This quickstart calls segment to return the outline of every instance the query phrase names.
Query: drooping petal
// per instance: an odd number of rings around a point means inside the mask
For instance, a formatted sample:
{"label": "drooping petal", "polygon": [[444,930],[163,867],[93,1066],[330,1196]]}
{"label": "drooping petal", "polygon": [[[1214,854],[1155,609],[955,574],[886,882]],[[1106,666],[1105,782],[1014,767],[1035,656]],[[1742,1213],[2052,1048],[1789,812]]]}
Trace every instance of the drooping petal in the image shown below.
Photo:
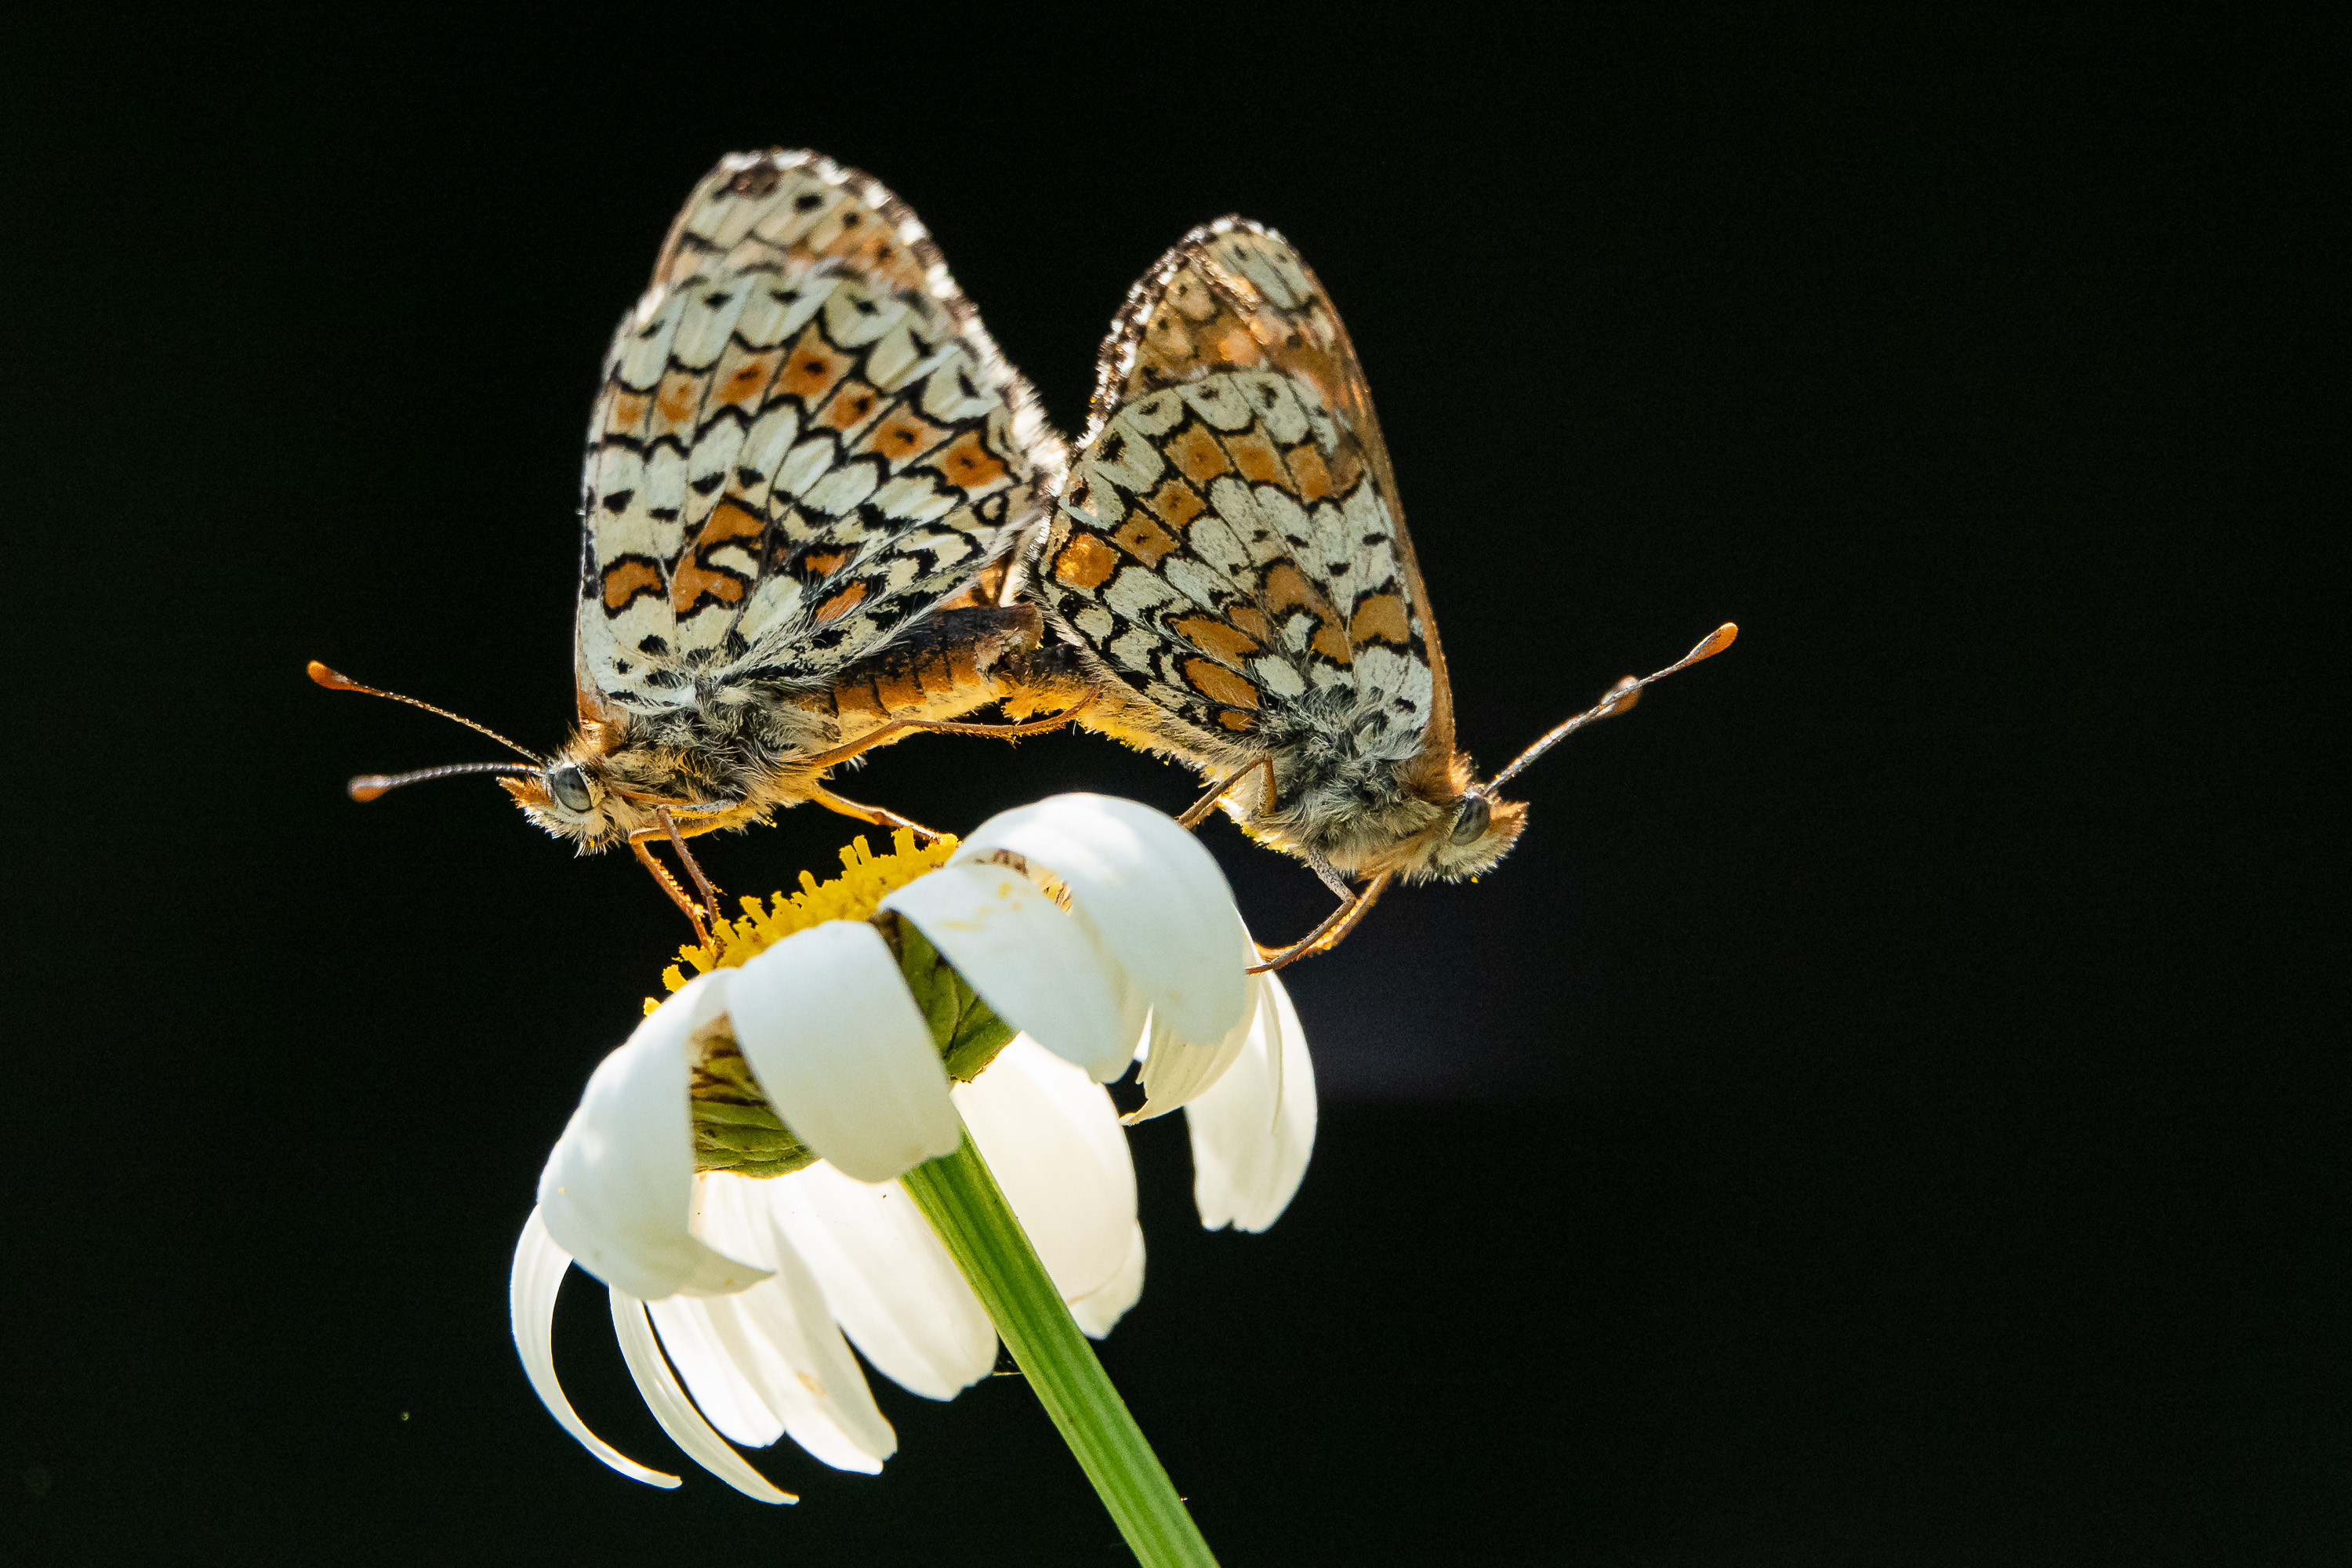
{"label": "drooping petal", "polygon": [[1136,1186],[1131,1155],[1110,1096],[1086,1074],[1024,1037],[1015,1037],[973,1082],[956,1086],[955,1098],[971,1134],[1066,1301],[1086,1297],[1112,1279],[1127,1260],[1136,1220]]}
{"label": "drooping petal", "polygon": [[761,1089],[788,1127],[819,1155],[861,1181],[886,1181],[924,1161],[955,1151],[961,1135],[937,1047],[882,933],[865,921],[830,921],[787,937],[731,973],[726,998],[737,1041]]}
{"label": "drooping petal", "polygon": [[1028,879],[1004,866],[966,863],[945,866],[888,894],[880,904],[913,922],[992,1009],[1050,1050],[1106,1081],[1124,1070],[1134,1048],[1134,1033],[1122,1028],[1119,993],[1085,931]]}
{"label": "drooping petal", "polygon": [[1167,816],[1133,801],[1090,794],[1068,794],[1001,814],[983,824],[958,848],[955,864],[998,851],[1012,851],[1058,877],[1068,888],[1076,914],[1100,932],[1107,948],[1134,980],[1151,1009],[1188,1040],[1222,1040],[1245,1013],[1244,936],[1229,886],[1206,847]]}
{"label": "drooping petal", "polygon": [[738,1372],[732,1349],[721,1341],[704,1305],[729,1299],[674,1297],[645,1304],[667,1352],[703,1415],[729,1441],[749,1447],[767,1447],[783,1434],[782,1419],[769,1408],[750,1378]]}
{"label": "drooping petal", "polygon": [[1295,1195],[1311,1155],[1317,1121],[1314,1072],[1297,1014],[1276,975],[1266,974],[1258,1016],[1244,1051],[1214,1086],[1185,1109],[1195,1170],[1195,1200],[1204,1227],[1262,1231],[1273,1224]]}
{"label": "drooping petal", "polygon": [[788,1176],[755,1184],[784,1232],[815,1274],[830,1311],[869,1363],[909,1391],[935,1399],[948,1399],[992,1372],[997,1356],[997,1337],[984,1310],[914,1204],[897,1183],[861,1184],[821,1162]]}
{"label": "drooping petal", "polygon": [[540,1210],[534,1207],[519,1237],[510,1274],[510,1323],[519,1355],[531,1386],[559,1425],[604,1464],[628,1478],[667,1489],[681,1485],[677,1476],[652,1469],[625,1457],[593,1435],[569,1403],[557,1377],[551,1349],[552,1313],[562,1280],[572,1260],[547,1233]]}
{"label": "drooping petal", "polygon": [[1128,1256],[1118,1271],[1099,1288],[1067,1303],[1076,1322],[1087,1336],[1099,1340],[1106,1337],[1124,1313],[1139,1299],[1144,1281],[1146,1251],[1144,1236],[1139,1223],[1133,1227]]}
{"label": "drooping petal", "polygon": [[1249,975],[1249,1005],[1242,1016],[1222,1040],[1206,1045],[1189,1043],[1156,1014],[1151,1021],[1148,1052],[1139,1079],[1146,1094],[1145,1103],[1124,1119],[1130,1123],[1150,1120],[1186,1105],[1214,1086],[1241,1054],[1257,1023],[1266,975]]}
{"label": "drooping petal", "polygon": [[748,1497],[767,1503],[796,1503],[798,1496],[779,1489],[755,1470],[706,1422],[680,1387],[657,1347],[642,1301],[615,1286],[608,1289],[612,1318],[624,1358],[642,1396],[662,1427],[691,1458]]}
{"label": "drooping petal", "polygon": [[698,1218],[703,1234],[732,1251],[757,1258],[774,1270],[773,1278],[739,1295],[706,1300],[678,1298],[647,1304],[663,1342],[698,1405],[722,1434],[746,1446],[761,1447],[785,1433],[817,1458],[835,1468],[875,1474],[896,1448],[895,1435],[874,1404],[864,1376],[827,1310],[817,1279],[773,1221],[760,1181],[714,1172],[700,1178]]}
{"label": "drooping petal", "polygon": [[691,1234],[694,1164],[688,1093],[693,1031],[725,1009],[724,970],[698,977],[670,997],[597,1067],[542,1172],[537,1198],[547,1232],[570,1256],[595,1276],[644,1300],[684,1292],[710,1295],[746,1289],[767,1272],[716,1252]]}

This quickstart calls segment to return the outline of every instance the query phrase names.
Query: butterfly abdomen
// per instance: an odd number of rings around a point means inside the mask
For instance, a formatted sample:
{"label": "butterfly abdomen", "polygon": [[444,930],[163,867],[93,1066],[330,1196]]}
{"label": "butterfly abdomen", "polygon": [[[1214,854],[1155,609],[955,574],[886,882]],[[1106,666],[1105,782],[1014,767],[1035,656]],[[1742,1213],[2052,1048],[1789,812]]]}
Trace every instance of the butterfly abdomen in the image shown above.
{"label": "butterfly abdomen", "polygon": [[1043,621],[1034,605],[959,607],[931,615],[892,641],[882,652],[850,668],[835,679],[824,699],[835,718],[842,744],[885,722],[954,718],[1005,696],[1014,689],[1017,664],[1039,644]]}

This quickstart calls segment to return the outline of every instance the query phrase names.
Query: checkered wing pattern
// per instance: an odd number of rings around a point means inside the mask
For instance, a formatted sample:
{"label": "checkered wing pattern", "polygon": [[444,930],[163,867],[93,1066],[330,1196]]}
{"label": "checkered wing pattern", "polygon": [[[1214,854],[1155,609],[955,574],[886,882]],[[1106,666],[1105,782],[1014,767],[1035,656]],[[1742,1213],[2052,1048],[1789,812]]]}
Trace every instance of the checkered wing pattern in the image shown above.
{"label": "checkered wing pattern", "polygon": [[583,479],[583,567],[574,647],[583,707],[656,714],[751,682],[815,686],[880,649],[1004,557],[1061,480],[1066,457],[1024,381],[1002,357],[913,212],[873,179],[812,153],[730,155],[696,188],[671,230],[647,292],[614,333],[589,434]]}
{"label": "checkered wing pattern", "polygon": [[1452,718],[1441,657],[1366,384],[1338,314],[1319,284],[1279,234],[1229,217],[1190,233],[1132,290],[1102,350],[1091,420],[1034,591],[1061,632],[1090,648],[1156,715],[1160,742],[1197,760],[1233,759],[1342,725],[1366,754],[1451,758]]}

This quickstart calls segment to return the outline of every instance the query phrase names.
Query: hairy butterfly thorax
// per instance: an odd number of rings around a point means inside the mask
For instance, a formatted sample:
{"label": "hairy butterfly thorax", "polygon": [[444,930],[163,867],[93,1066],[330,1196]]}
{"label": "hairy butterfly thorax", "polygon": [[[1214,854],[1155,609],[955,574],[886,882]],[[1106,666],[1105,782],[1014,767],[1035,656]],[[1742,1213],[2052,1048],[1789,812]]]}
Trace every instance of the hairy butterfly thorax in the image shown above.
{"label": "hairy butterfly thorax", "polygon": [[[1013,726],[961,723],[957,718],[1034,684],[1024,662],[1042,637],[1038,611],[1013,601],[1023,539],[1040,526],[1067,460],[1025,380],[1004,361],[914,213],[875,180],[810,152],[730,155],[697,186],[671,227],[646,292],[615,330],[588,430],[582,497],[583,552],[573,653],[578,728],[560,753],[525,767],[501,763],[353,782],[362,799],[415,778],[492,770],[530,819],[588,851],[626,842],[701,930],[716,895],[685,847],[688,836],[747,826],[805,800],[866,821],[925,828],[831,791],[828,772],[922,729],[1013,736],[1049,727],[1061,716]],[[656,839],[670,842],[703,898],[699,909],[646,849]],[[313,666],[323,685],[364,689]]]}
{"label": "hairy butterfly thorax", "polygon": [[[1496,787],[1575,727],[1631,707],[1646,681],[1625,680],[1484,785],[1454,742],[1453,697],[1444,655],[1364,376],[1336,310],[1318,280],[1278,233],[1233,216],[1193,229],[1130,289],[1099,354],[1090,422],[1023,589],[1071,654],[1059,665],[1033,658],[1031,687],[1007,711],[1038,711],[1090,698],[1077,722],[1188,764],[1215,784],[1183,818],[1195,823],[1218,804],[1253,836],[1307,862],[1343,902],[1307,940],[1269,957],[1273,967],[1337,942],[1391,881],[1470,878],[1497,864],[1525,827],[1526,805],[1498,798]],[[1727,625],[1692,651],[1684,665],[1727,647],[1737,629]]]}

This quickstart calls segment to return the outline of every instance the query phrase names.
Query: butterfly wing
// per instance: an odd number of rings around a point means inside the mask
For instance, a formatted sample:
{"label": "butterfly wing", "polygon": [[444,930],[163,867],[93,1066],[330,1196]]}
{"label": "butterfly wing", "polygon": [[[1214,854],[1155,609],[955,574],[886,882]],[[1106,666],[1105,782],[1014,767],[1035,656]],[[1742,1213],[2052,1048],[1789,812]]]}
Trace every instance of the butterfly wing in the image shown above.
{"label": "butterfly wing", "polygon": [[730,155],[697,186],[672,227],[647,292],[615,331],[592,419],[584,467],[582,600],[576,619],[575,666],[585,716],[612,706],[656,714],[752,681],[813,687],[883,646],[1002,561],[1060,482],[1066,457],[1025,381],[1003,360],[914,213],[872,178],[809,152]]}
{"label": "butterfly wing", "polygon": [[1396,759],[1412,782],[1444,794],[1453,758],[1452,705],[1443,658],[1363,374],[1328,295],[1279,234],[1229,217],[1192,232],[1131,289],[1102,350],[1091,422],[1070,482],[1073,509],[1055,520],[1035,591],[1061,631],[1088,647],[1154,714],[1154,740],[1205,766],[1224,766],[1317,733],[1348,732],[1355,751]]}

